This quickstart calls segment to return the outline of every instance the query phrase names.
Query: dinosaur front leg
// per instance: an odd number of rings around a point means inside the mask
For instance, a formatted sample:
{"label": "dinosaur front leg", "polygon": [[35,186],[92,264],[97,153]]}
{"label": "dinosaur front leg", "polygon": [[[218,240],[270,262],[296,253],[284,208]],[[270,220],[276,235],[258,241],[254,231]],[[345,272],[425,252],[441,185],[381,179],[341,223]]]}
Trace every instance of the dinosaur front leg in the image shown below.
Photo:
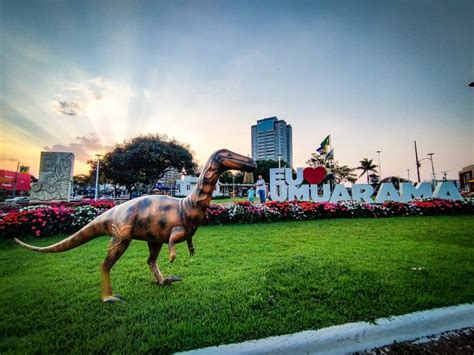
{"label": "dinosaur front leg", "polygon": [[169,248],[169,259],[171,263],[175,260],[176,256],[176,249],[175,244],[184,241],[185,237],[185,229],[182,227],[174,227],[171,232],[168,244]]}
{"label": "dinosaur front leg", "polygon": [[116,262],[126,250],[130,244],[130,240],[126,239],[122,240],[119,240],[115,238],[112,238],[108,252],[108,254],[101,266],[101,274],[102,302],[112,302],[123,301],[122,299],[112,294],[111,282],[110,277],[110,271],[113,266]]}
{"label": "dinosaur front leg", "polygon": [[160,271],[156,262],[158,256],[161,249],[162,245],[161,243],[154,243],[148,242],[149,252],[150,250],[150,255],[147,262],[158,283],[161,285],[165,285],[177,281],[181,281],[181,278],[175,276],[171,276],[164,278]]}

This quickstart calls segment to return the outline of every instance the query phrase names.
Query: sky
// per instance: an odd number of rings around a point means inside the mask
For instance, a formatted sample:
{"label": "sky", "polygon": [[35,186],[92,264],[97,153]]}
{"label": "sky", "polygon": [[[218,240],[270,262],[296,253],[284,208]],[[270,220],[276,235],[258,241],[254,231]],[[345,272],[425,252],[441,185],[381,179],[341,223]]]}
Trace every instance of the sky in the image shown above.
{"label": "sky", "polygon": [[[17,163],[30,166],[31,173],[38,176],[40,151],[71,151],[75,153],[75,174],[88,172],[86,161],[110,149],[116,144],[141,134],[160,133],[189,144],[197,161],[203,164],[214,150],[227,148],[242,154],[250,154],[250,126],[262,118],[276,116],[293,126],[293,166],[302,167],[327,134],[331,134],[336,161],[356,168],[363,158],[373,159],[378,164],[377,150],[381,151],[382,176],[392,175],[415,178],[416,170],[413,142],[417,141],[420,160],[432,152],[438,178],[446,171],[448,178],[456,178],[460,168],[474,163],[474,89],[467,86],[474,79],[473,32],[474,5],[472,1],[402,1],[297,1],[59,1],[0,0],[0,169],[16,170]],[[423,160],[421,170],[421,180],[430,180],[431,166],[429,160]]]}

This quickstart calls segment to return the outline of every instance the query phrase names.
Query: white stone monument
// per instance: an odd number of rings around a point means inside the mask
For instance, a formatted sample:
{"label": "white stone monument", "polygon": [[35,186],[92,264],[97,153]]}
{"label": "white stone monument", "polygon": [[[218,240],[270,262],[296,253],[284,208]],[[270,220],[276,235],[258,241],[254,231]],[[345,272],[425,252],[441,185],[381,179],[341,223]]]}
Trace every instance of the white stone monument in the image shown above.
{"label": "white stone monument", "polygon": [[40,169],[39,178],[37,183],[33,183],[31,188],[30,195],[31,200],[42,201],[52,201],[69,200],[71,195],[74,159],[74,154],[66,152],[41,152]]}

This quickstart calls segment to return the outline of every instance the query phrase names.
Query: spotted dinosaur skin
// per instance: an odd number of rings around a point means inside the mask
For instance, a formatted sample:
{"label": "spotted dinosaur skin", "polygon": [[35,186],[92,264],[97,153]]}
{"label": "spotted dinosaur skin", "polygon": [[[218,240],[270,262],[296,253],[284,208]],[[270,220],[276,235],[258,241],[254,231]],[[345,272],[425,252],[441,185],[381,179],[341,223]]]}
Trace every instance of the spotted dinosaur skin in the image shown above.
{"label": "spotted dinosaur skin", "polygon": [[102,214],[71,236],[55,244],[45,247],[38,247],[26,244],[15,238],[16,242],[23,247],[34,251],[46,253],[54,253],[66,251],[84,244],[97,237],[107,235],[112,237],[109,247],[107,256],[101,266],[101,277],[102,301],[107,302],[123,301],[118,295],[113,296],[110,278],[111,268],[126,250],[133,239],[147,241],[150,254],[148,264],[157,281],[161,286],[181,279],[174,276],[165,277],[161,274],[156,261],[163,244],[168,244],[170,262],[174,262],[176,255],[176,244],[186,240],[190,254],[194,254],[192,238],[203,219],[212,197],[212,193],[220,175],[227,170],[239,170],[249,172],[255,170],[256,164],[252,159],[225,149],[221,149],[212,154],[202,171],[195,188],[189,196],[181,199],[167,196],[150,195],[134,199],[110,209]]}

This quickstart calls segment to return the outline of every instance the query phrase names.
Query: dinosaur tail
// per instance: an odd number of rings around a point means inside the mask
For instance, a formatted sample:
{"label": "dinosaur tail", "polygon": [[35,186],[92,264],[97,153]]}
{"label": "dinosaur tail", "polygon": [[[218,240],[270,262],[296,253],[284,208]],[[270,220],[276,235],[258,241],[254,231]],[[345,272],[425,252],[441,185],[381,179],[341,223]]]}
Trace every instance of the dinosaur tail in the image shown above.
{"label": "dinosaur tail", "polygon": [[92,221],[77,232],[65,239],[59,242],[49,246],[43,247],[39,247],[27,244],[23,242],[16,238],[14,238],[15,242],[21,246],[28,249],[38,252],[47,253],[54,253],[63,252],[74,248],[86,243],[95,238],[99,236],[103,235],[107,233],[106,223],[101,219]]}

